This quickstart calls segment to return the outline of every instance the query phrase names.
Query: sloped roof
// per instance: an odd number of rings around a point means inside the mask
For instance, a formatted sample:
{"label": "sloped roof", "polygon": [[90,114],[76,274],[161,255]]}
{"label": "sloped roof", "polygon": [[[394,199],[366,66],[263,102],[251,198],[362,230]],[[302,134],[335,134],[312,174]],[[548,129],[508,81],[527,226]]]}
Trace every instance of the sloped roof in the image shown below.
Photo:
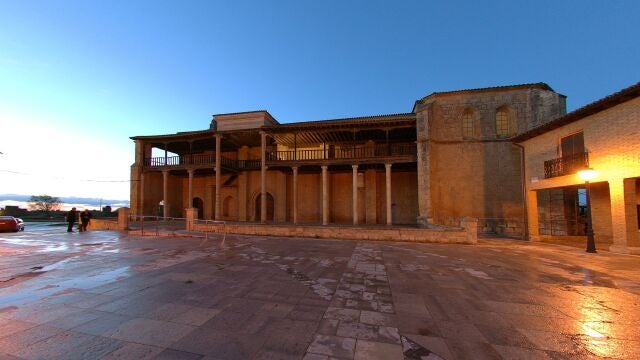
{"label": "sloped roof", "polygon": [[592,115],[603,111],[628,101],[640,96],[640,82],[582,107],[552,121],[543,125],[528,131],[513,138],[513,141],[521,142],[560,127],[571,123]]}
{"label": "sloped roof", "polygon": [[299,122],[288,123],[262,127],[270,130],[283,129],[291,130],[291,128],[310,127],[308,128],[321,127],[346,126],[358,125],[375,124],[391,121],[399,121],[415,120],[415,113],[401,113],[397,114],[378,115],[368,116],[334,119]]}
{"label": "sloped roof", "polygon": [[[543,90],[556,91],[547,84],[543,82],[539,82],[537,83],[531,83],[508,85],[490,87],[478,88],[465,89],[441,92],[434,92],[430,94],[415,102],[413,109],[414,112],[417,105],[424,103],[427,99],[440,96],[457,95],[469,93],[487,92],[496,91],[501,91],[523,89],[539,89]],[[563,97],[565,95],[559,94]]]}

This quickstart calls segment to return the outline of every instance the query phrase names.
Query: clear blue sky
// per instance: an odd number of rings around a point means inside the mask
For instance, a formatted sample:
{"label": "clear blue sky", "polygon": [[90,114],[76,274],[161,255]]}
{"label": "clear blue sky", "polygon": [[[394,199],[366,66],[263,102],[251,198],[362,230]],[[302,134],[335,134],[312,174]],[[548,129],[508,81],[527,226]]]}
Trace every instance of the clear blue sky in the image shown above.
{"label": "clear blue sky", "polygon": [[[96,170],[58,174],[58,178],[128,180],[128,168],[133,159],[133,147],[128,137],[208,128],[211,114],[266,109],[281,122],[287,122],[412,111],[413,101],[432,92],[542,81],[567,96],[569,111],[640,81],[640,1],[237,1],[0,1],[0,134],[0,170],[11,170],[22,174],[0,172],[0,183],[25,176],[38,176],[36,162],[27,169],[17,167],[16,157],[29,148],[52,154],[57,150],[84,147],[87,154],[113,157],[109,174]],[[70,131],[82,139],[76,144],[72,139],[48,145],[26,141],[30,134],[23,133],[24,148],[17,149],[6,141],[10,127],[50,133],[55,129]],[[119,185],[122,198],[128,198],[128,185]],[[70,195],[91,195],[89,189]]]}

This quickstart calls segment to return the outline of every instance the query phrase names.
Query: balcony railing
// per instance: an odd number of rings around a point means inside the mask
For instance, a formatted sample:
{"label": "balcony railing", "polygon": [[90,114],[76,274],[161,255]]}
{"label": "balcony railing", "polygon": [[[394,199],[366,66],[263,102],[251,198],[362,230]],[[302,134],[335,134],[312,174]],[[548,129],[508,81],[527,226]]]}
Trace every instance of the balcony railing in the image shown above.
{"label": "balcony railing", "polygon": [[[165,157],[146,158],[144,164],[148,167],[175,167],[197,165],[204,165],[215,166],[215,154],[198,154],[194,155],[189,155]],[[256,169],[261,167],[261,160],[235,160],[221,157],[221,166],[236,169]]]}
{"label": "balcony railing", "polygon": [[416,145],[412,143],[404,144],[380,144],[370,147],[346,147],[334,148],[330,147],[325,149],[303,150],[267,151],[267,162],[288,161],[302,161],[325,160],[356,159],[372,159],[385,157],[416,156]]}
{"label": "balcony railing", "polygon": [[[416,147],[415,143],[402,143],[398,144],[378,144],[374,146],[362,147],[327,147],[326,149],[308,150],[266,151],[266,161],[271,163],[282,161],[301,161],[350,160],[354,159],[365,160],[398,157],[411,158],[416,156]],[[145,159],[144,166],[149,167],[156,167],[189,168],[194,166],[215,167],[215,154],[196,154],[194,155],[187,155],[166,157],[155,157]],[[259,169],[261,166],[261,159],[235,160],[222,157],[221,162],[222,167],[238,170],[246,170]]]}
{"label": "balcony railing", "polygon": [[584,152],[546,161],[544,163],[545,178],[549,178],[567,175],[574,174],[578,171],[589,167],[588,152]]}

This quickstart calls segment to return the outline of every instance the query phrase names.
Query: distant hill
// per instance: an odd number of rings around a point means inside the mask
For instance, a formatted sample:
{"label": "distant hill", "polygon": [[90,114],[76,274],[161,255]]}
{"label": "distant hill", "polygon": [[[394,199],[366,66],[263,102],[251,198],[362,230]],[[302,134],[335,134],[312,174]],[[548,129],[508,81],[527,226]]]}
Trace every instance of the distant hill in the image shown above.
{"label": "distant hill", "polygon": [[[125,200],[119,199],[117,200],[111,199],[89,198],[81,197],[58,197],[62,203],[83,204],[98,206],[101,204],[104,206],[109,205],[129,206],[129,200]],[[10,200],[24,202],[28,202],[32,195],[8,194],[0,194],[0,201],[5,200]]]}

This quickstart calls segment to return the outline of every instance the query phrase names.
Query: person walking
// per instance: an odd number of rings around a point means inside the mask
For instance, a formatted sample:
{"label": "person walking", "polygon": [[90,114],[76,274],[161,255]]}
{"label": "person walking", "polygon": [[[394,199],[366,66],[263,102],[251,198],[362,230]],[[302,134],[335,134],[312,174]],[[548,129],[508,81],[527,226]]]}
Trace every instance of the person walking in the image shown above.
{"label": "person walking", "polygon": [[87,225],[89,224],[90,220],[92,217],[91,213],[86,209],[84,209],[80,214],[80,219],[81,223],[80,230],[81,232],[86,231],[87,231]]}
{"label": "person walking", "polygon": [[76,221],[77,217],[77,212],[75,207],[74,207],[67,213],[66,218],[67,223],[68,221],[68,225],[67,232],[73,232],[73,226]]}

